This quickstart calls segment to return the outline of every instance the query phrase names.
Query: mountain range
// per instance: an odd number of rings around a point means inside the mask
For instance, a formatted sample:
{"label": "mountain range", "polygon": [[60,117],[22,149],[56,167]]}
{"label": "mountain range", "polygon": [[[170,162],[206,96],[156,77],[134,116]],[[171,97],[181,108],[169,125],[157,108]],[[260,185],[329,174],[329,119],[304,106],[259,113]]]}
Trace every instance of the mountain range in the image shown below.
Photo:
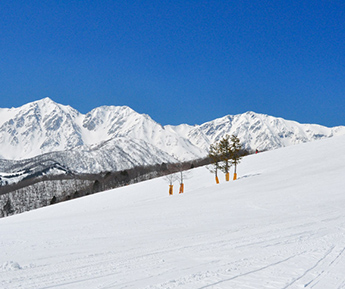
{"label": "mountain range", "polygon": [[126,169],[139,165],[147,165],[166,162],[173,162],[191,160],[207,156],[209,146],[226,134],[234,134],[238,136],[245,149],[252,151],[256,149],[261,151],[274,149],[291,145],[345,134],[345,127],[341,126],[330,128],[313,124],[303,124],[267,115],[251,112],[235,115],[228,115],[200,125],[192,125],[183,124],[176,126],[169,125],[163,126],[156,122],[146,114],[140,114],[126,106],[104,106],[96,108],[86,114],[82,114],[72,107],[59,104],[47,98],[15,108],[0,108],[0,172],[13,173],[23,172],[38,166],[52,166],[56,174],[56,167],[62,167],[62,174],[67,170],[83,173],[95,173],[103,171],[114,171]]}

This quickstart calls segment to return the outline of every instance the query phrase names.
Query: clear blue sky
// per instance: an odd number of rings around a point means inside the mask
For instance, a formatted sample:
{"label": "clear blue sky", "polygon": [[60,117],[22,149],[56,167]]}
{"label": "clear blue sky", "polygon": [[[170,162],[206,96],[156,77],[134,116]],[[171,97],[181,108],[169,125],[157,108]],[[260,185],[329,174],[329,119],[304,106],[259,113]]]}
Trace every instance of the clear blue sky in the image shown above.
{"label": "clear blue sky", "polygon": [[225,115],[254,111],[306,123],[317,123],[328,126],[345,125],[345,1],[319,0],[274,1],[254,0],[243,1],[209,0],[109,1],[105,0],[65,1],[1,0],[0,8],[0,107],[16,107],[47,96],[59,103],[71,105],[83,114],[100,105],[127,105],[141,113],[147,113],[160,124],[199,124]]}

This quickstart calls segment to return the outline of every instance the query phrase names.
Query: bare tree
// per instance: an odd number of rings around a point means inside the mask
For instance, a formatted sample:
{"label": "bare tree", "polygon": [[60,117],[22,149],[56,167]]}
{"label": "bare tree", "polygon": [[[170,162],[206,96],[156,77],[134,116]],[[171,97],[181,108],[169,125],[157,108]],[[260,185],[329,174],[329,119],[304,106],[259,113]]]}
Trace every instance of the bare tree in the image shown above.
{"label": "bare tree", "polygon": [[165,178],[169,183],[169,195],[173,195],[173,184],[177,179],[178,181],[179,176],[175,173],[171,173],[171,174],[165,176]]}
{"label": "bare tree", "polygon": [[183,163],[181,162],[177,164],[178,172],[179,184],[180,182],[179,194],[184,193],[185,186],[184,181],[189,177],[189,173],[188,169],[190,169],[190,168],[189,164]]}

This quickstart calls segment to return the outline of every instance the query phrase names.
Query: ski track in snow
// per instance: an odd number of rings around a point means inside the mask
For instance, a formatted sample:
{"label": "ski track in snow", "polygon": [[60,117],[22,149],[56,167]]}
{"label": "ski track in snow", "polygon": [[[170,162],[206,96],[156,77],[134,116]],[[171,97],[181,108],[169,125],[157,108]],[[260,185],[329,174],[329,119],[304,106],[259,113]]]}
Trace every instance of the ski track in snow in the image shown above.
{"label": "ski track in snow", "polygon": [[[191,170],[185,185],[186,194],[168,196],[166,181],[161,178],[63,203],[0,220],[0,288],[8,289],[21,288],[29,289],[46,288],[151,289],[266,288],[291,288],[336,289],[345,288],[345,193],[341,190],[345,187],[344,172],[345,157],[338,154],[345,145],[345,137],[283,149],[245,158],[239,167],[242,176],[237,181],[215,185],[211,174],[204,168]],[[321,157],[327,155],[328,159]]]}

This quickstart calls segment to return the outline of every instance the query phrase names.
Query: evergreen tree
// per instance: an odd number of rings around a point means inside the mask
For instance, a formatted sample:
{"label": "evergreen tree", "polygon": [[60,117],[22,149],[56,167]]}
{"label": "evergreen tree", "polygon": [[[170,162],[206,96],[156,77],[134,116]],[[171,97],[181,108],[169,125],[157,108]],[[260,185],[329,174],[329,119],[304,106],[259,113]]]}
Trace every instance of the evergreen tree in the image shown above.
{"label": "evergreen tree", "polygon": [[242,145],[238,137],[234,135],[232,135],[231,138],[231,144],[230,148],[231,152],[231,164],[234,165],[234,178],[232,179],[236,180],[237,178],[237,165],[239,164],[242,157]]}
{"label": "evergreen tree", "polygon": [[215,173],[215,177],[217,185],[219,182],[218,175],[218,171],[221,167],[220,164],[221,160],[219,152],[219,144],[217,143],[213,144],[211,144],[209,150],[209,157],[213,166],[213,168],[209,169],[212,173]]}
{"label": "evergreen tree", "polygon": [[222,162],[221,166],[221,170],[226,174],[226,181],[229,181],[229,174],[230,168],[232,164],[231,160],[232,158],[232,151],[230,141],[230,137],[229,135],[225,135],[220,141],[218,147],[220,158]]}

